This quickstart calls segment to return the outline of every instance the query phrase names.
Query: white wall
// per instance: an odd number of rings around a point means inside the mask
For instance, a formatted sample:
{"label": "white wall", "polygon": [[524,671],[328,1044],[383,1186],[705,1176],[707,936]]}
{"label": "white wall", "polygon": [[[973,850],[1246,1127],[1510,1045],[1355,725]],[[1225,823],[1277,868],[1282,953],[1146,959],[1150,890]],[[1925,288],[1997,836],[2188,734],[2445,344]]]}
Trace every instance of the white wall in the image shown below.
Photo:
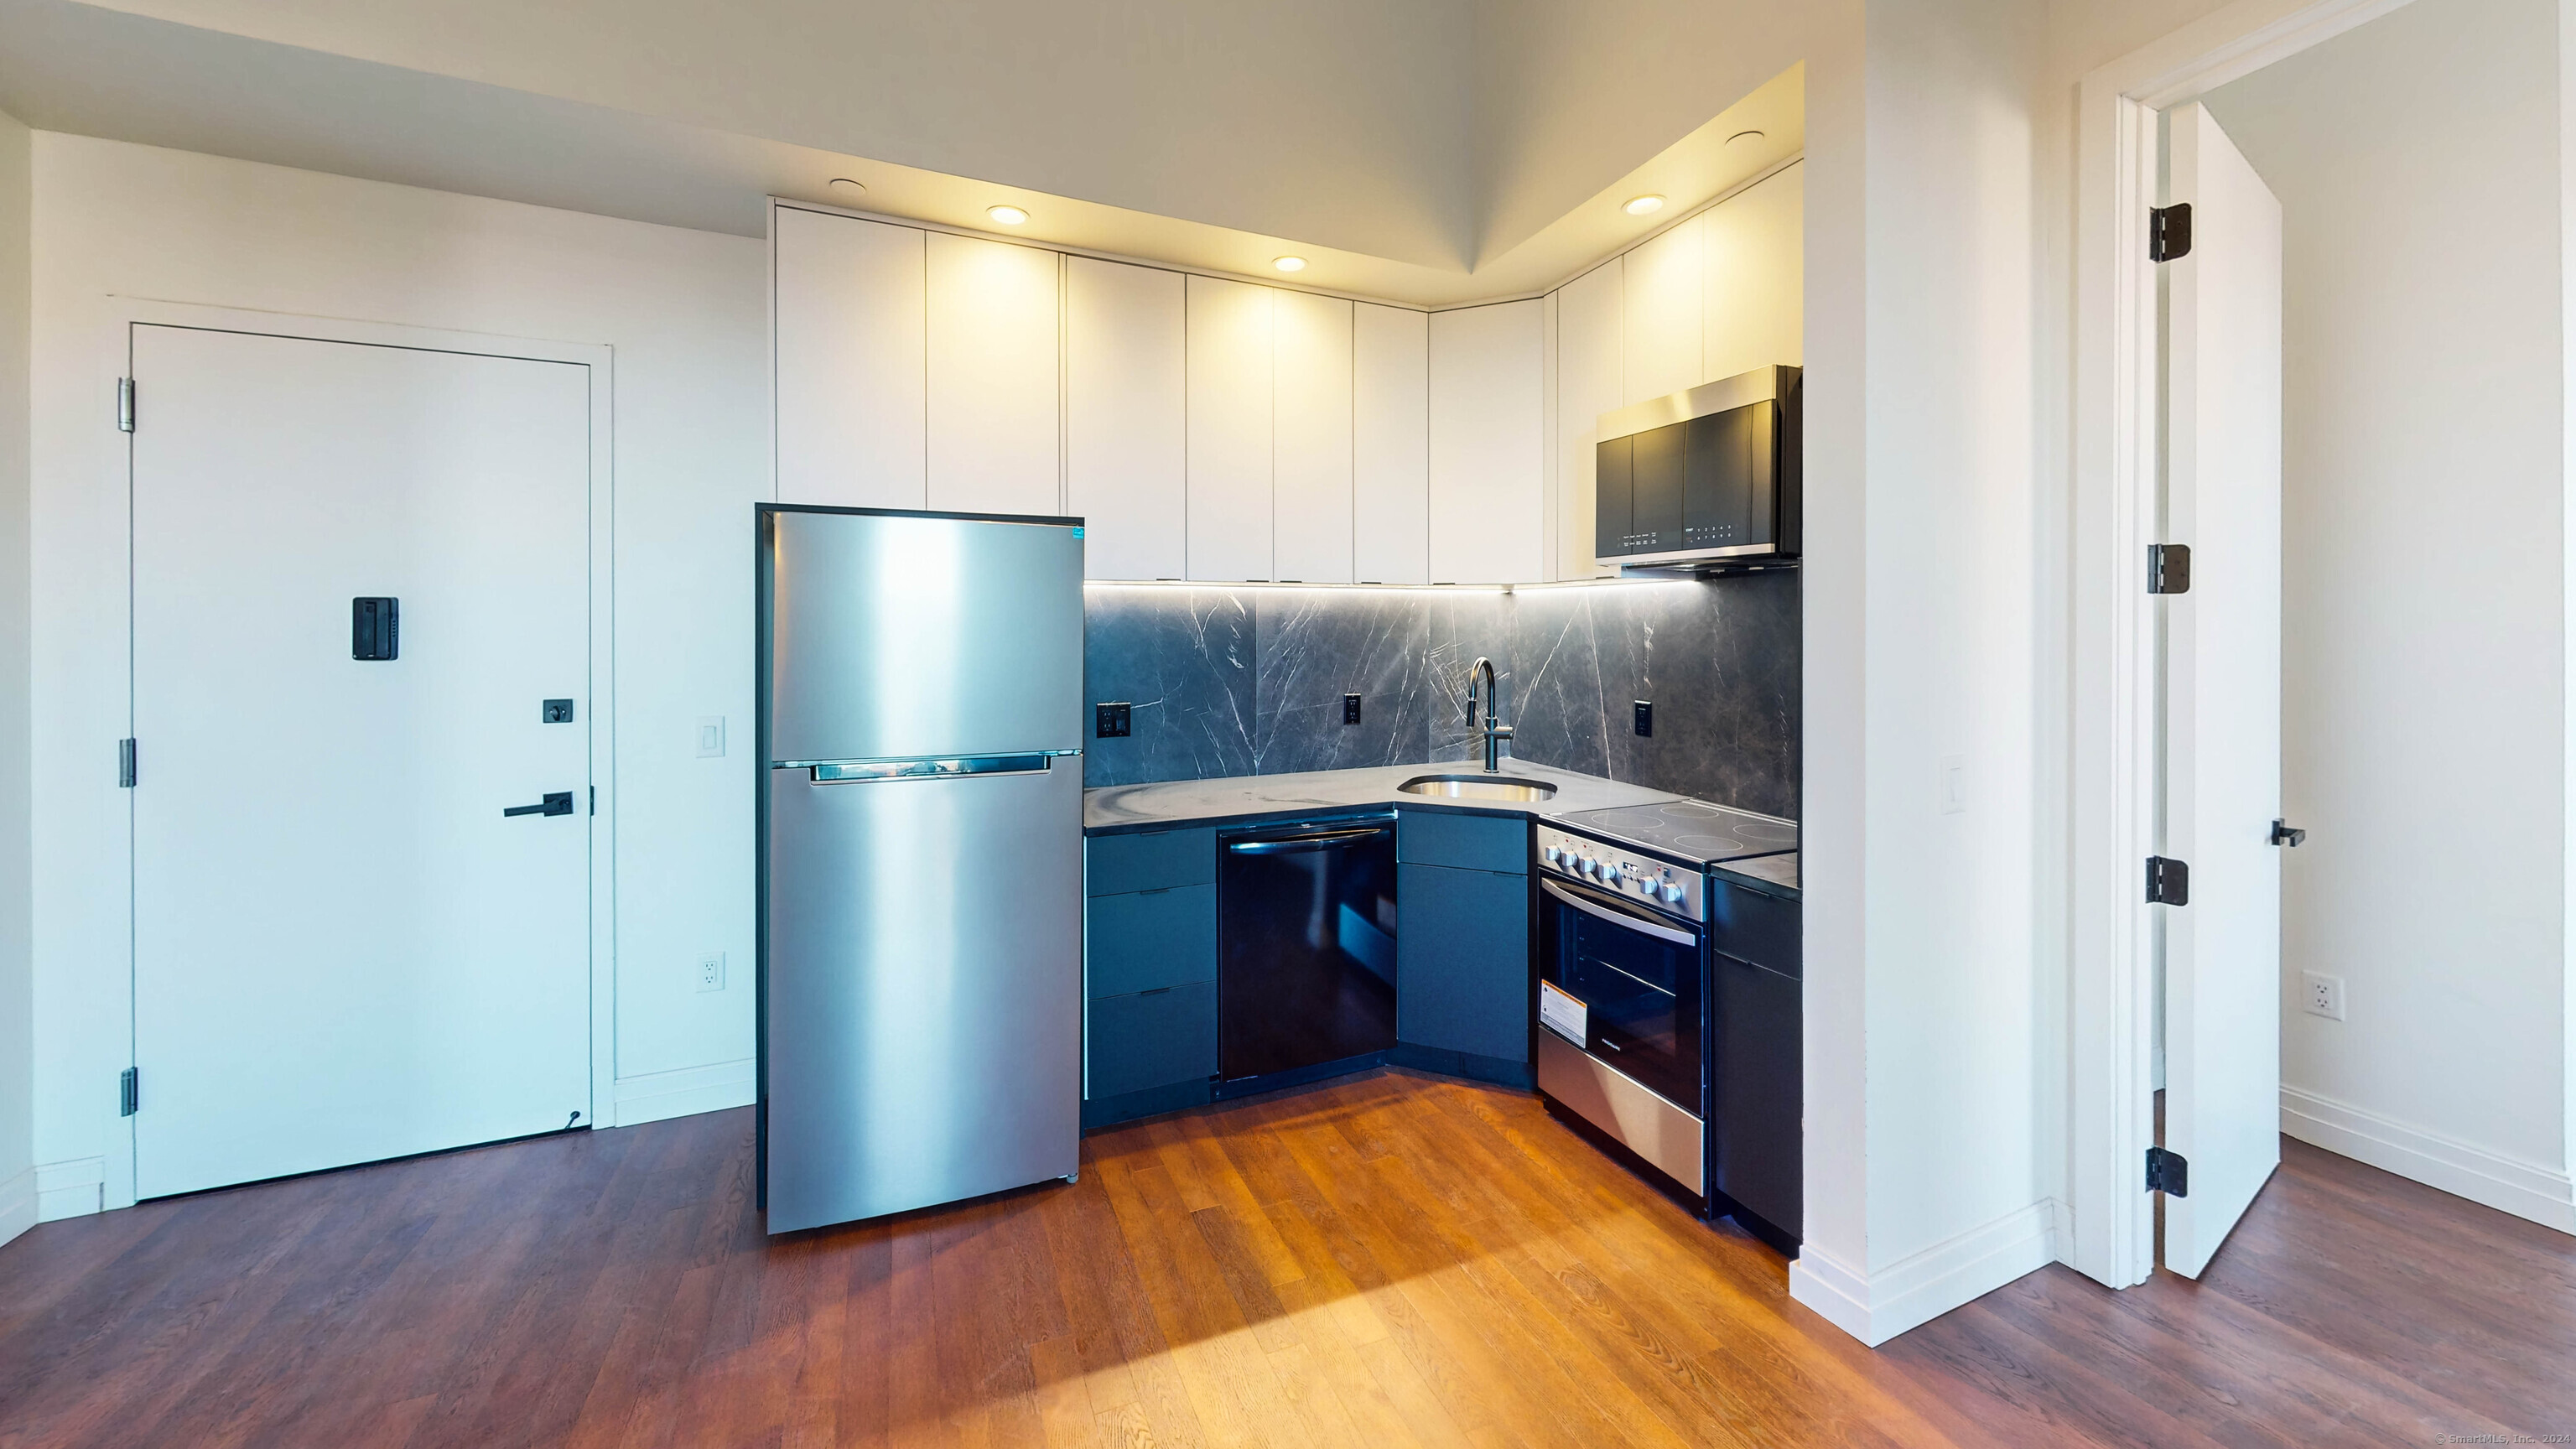
{"label": "white wall", "polygon": [[29,901],[28,773],[26,759],[28,656],[27,424],[29,311],[30,133],[13,120],[0,115],[0,1243],[35,1221],[33,1125],[33,987],[28,939]]}
{"label": "white wall", "polygon": [[[33,590],[46,601],[33,637],[37,1161],[50,1217],[119,1201],[114,1074],[126,1063],[125,814],[111,764],[125,715],[121,455],[109,412],[117,361],[103,303],[109,294],[612,345],[615,349],[616,733],[621,756],[602,783],[617,807],[617,1102],[600,1104],[609,1121],[748,1102],[752,1020],[750,506],[767,491],[766,260],[762,243],[42,132],[34,138]],[[697,759],[694,720],[703,714],[729,717],[731,754]],[[696,993],[694,962],[713,949],[731,959],[726,991]]]}
{"label": "white wall", "polygon": [[[2559,269],[2557,0],[2417,0],[2404,8],[2219,90],[2207,104],[2282,202],[2284,219],[2283,813],[2311,835],[2283,860],[2283,1127],[2294,1136],[2575,1232],[2566,1171],[2563,358]],[[2333,1022],[2301,1011],[2302,968],[2344,978],[2347,1019]]]}

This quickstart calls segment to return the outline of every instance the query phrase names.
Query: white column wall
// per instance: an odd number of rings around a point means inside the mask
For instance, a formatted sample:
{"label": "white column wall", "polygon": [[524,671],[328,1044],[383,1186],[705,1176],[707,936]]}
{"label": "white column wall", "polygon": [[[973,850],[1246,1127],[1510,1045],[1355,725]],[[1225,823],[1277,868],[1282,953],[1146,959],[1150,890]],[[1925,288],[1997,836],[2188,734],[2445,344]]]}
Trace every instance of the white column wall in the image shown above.
{"label": "white column wall", "polygon": [[34,1157],[33,986],[29,934],[30,844],[27,765],[29,588],[27,403],[29,386],[31,133],[13,119],[0,114],[0,1244],[36,1221]]}

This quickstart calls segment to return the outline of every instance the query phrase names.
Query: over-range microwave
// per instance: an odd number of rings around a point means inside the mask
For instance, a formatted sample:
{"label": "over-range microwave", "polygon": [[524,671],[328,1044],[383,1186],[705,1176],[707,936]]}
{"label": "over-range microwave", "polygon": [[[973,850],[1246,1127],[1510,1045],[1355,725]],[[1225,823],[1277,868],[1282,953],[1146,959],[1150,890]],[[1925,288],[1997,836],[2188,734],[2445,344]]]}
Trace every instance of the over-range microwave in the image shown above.
{"label": "over-range microwave", "polygon": [[1793,560],[1800,549],[1801,368],[1768,366],[1599,416],[1596,479],[1596,562],[1626,568],[1719,570]]}

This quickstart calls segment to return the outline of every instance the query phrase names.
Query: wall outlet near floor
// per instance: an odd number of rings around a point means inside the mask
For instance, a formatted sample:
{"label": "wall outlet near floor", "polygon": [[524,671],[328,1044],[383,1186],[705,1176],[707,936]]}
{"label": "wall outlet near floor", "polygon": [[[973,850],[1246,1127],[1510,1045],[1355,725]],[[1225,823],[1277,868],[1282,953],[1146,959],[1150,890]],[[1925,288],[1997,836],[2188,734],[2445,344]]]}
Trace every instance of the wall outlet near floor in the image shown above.
{"label": "wall outlet near floor", "polygon": [[698,758],[720,758],[726,754],[726,718],[722,716],[702,716],[697,718],[695,732],[695,753]]}
{"label": "wall outlet near floor", "polygon": [[724,990],[726,982],[726,955],[720,951],[703,955],[698,961],[696,989],[701,992],[710,992]]}
{"label": "wall outlet near floor", "polygon": [[2300,1008],[2309,1014],[2338,1021],[2345,1020],[2345,983],[2343,978],[2310,971],[2301,971]]}

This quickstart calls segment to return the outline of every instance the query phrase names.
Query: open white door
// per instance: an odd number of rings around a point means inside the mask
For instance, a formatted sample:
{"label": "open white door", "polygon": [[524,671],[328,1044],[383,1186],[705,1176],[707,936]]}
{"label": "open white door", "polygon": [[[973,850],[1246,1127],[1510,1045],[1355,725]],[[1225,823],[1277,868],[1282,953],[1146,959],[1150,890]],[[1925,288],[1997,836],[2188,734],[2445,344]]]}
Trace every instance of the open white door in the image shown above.
{"label": "open white door", "polygon": [[2212,118],[2195,103],[2169,114],[2169,198],[2191,207],[2189,251],[2168,263],[2167,541],[2191,547],[2189,590],[2165,600],[2164,845],[2160,853],[2188,865],[2187,904],[2165,909],[2166,1150],[2183,1158],[2188,1190],[2165,1197],[2162,1263],[2176,1273],[2198,1277],[2279,1162],[2280,869],[2278,848],[2269,842],[2280,793],[2281,212],[2277,200]]}
{"label": "open white door", "polygon": [[[133,442],[134,929],[137,1195],[159,1196],[559,1129],[591,1118],[589,623],[590,368],[562,362],[166,325],[135,325],[130,342],[139,405]],[[355,599],[399,600],[389,658],[360,657]]]}

